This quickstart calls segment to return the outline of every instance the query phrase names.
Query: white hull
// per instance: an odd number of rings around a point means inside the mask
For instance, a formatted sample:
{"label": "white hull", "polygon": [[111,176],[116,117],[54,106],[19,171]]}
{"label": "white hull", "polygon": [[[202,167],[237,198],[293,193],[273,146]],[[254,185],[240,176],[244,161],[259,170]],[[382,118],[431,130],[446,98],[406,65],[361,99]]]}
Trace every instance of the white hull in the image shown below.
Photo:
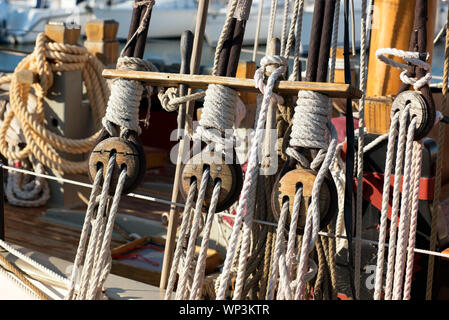
{"label": "white hull", "polygon": [[[33,43],[38,33],[43,31],[46,23],[54,21],[74,22],[83,26],[89,19],[112,19],[119,22],[118,38],[122,40],[127,39],[131,17],[132,1],[127,1],[109,7],[105,6],[97,6],[90,10],[83,3],[76,7],[40,9],[19,6],[11,7],[0,1],[0,39],[5,42],[16,43]],[[193,1],[185,0],[167,0],[158,2],[153,9],[148,38],[177,38],[186,30],[194,30],[196,18],[197,8]],[[213,46],[217,43],[226,18],[225,9],[218,10],[210,8],[205,32],[205,36],[208,43]],[[246,28],[243,45],[250,45],[254,44],[257,24],[258,4],[254,2]],[[313,15],[313,7],[307,6],[304,11],[302,35],[302,48],[307,49],[310,35],[310,28]],[[267,38],[269,17],[269,8],[266,4],[262,16],[261,29],[259,35],[259,43],[264,44]],[[274,34],[280,38],[283,16],[283,6],[278,6]],[[356,1],[355,21],[360,21],[359,1]],[[343,29],[343,12],[340,16],[340,28]],[[356,33],[355,38],[359,39],[359,27],[356,23]],[[343,42],[343,32],[339,32],[339,41]],[[9,6],[8,14],[4,14]],[[85,34],[82,27],[82,34]]]}

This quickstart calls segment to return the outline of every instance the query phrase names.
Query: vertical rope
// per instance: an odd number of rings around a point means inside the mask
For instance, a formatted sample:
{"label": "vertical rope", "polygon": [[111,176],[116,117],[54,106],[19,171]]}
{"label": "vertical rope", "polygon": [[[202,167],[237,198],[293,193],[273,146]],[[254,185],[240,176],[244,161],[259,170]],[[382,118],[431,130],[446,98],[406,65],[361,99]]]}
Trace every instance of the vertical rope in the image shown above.
{"label": "vertical rope", "polygon": [[299,5],[298,17],[296,23],[295,47],[294,50],[294,59],[293,68],[292,72],[290,76],[290,80],[296,80],[300,78],[301,68],[300,69],[301,64],[299,59],[300,51],[301,40],[302,24],[303,16],[304,4],[304,0],[300,0]]}
{"label": "vertical rope", "polygon": [[409,300],[410,296],[413,272],[414,260],[414,252],[416,236],[417,221],[419,202],[419,189],[421,172],[422,162],[422,158],[423,140],[414,143],[414,148],[413,152],[414,156],[412,167],[414,171],[413,174],[413,193],[411,210],[409,238],[408,242],[406,271],[404,289],[403,300]]}
{"label": "vertical rope", "polygon": [[285,201],[282,206],[277,229],[276,236],[276,241],[275,245],[274,254],[272,260],[273,261],[271,271],[268,290],[267,299],[271,301],[274,297],[274,293],[276,289],[278,275],[279,269],[279,258],[280,258],[282,242],[285,241],[284,236],[285,225],[287,218],[289,206],[289,201]]}
{"label": "vertical rope", "polygon": [[[438,216],[440,213],[440,199],[442,176],[442,165],[445,137],[445,124],[440,122],[438,126],[438,144],[436,164],[435,185],[435,190],[433,199],[431,228],[430,245],[429,251],[435,251],[436,245]],[[443,97],[440,109],[441,114],[446,114],[448,101],[447,96],[448,92],[449,64],[449,9],[446,24],[446,34],[445,51],[442,93]],[[426,295],[426,300],[430,300],[432,297],[433,277],[434,269],[434,256],[429,256],[427,272]]]}
{"label": "vertical rope", "polygon": [[333,29],[332,48],[332,52],[330,68],[329,82],[333,83],[334,81],[335,75],[336,57],[338,42],[338,29],[339,25],[340,5],[340,0],[337,0],[335,4],[335,9],[334,18]]}
{"label": "vertical rope", "polygon": [[195,179],[190,186],[188,195],[186,201],[186,206],[183,213],[181,225],[174,255],[173,264],[171,270],[165,295],[165,300],[171,299],[173,289],[175,284],[176,278],[178,272],[178,268],[182,253],[183,246],[185,245],[184,241],[189,229],[191,220],[191,214],[194,202],[194,198],[197,190],[197,182]]}
{"label": "vertical rope", "polygon": [[406,134],[406,124],[410,110],[407,108],[402,111],[400,116],[399,133],[398,139],[395,172],[395,177],[393,191],[393,202],[392,207],[389,240],[389,245],[387,265],[387,272],[385,294],[385,300],[390,300],[392,296],[394,262],[394,258],[396,253],[397,231],[398,216],[400,201],[400,191],[401,177],[403,173],[403,162]]}
{"label": "vertical rope", "polygon": [[281,43],[280,54],[285,57],[286,53],[287,33],[289,17],[288,15],[289,11],[289,4],[290,0],[284,0],[284,4],[283,21],[281,37]]}
{"label": "vertical rope", "polygon": [[[363,214],[362,211],[363,197],[362,199],[363,191],[363,154],[365,125],[364,116],[364,112],[366,92],[366,83],[367,79],[366,75],[367,67],[367,57],[366,53],[367,43],[366,34],[367,16],[366,12],[367,8],[367,0],[362,0],[361,32],[360,63],[360,89],[362,93],[361,99],[359,101],[359,117],[358,138],[357,161],[357,180],[356,203],[356,237],[361,238],[362,236],[362,218]],[[355,290],[356,298],[360,300],[360,279],[361,257],[361,242],[357,241],[355,244],[355,272],[354,276],[355,282]]]}
{"label": "vertical rope", "polygon": [[204,277],[204,273],[206,265],[207,251],[209,245],[209,241],[212,224],[221,189],[221,180],[218,180],[215,184],[212,195],[210,203],[209,210],[203,234],[203,237],[195,271],[194,279],[190,295],[190,300],[199,299],[201,293],[201,289]]}
{"label": "vertical rope", "polygon": [[93,214],[95,209],[95,205],[96,199],[100,191],[100,184],[102,180],[103,176],[103,170],[99,170],[95,178],[85,217],[78,246],[77,252],[73,266],[68,291],[64,299],[73,299],[75,290],[75,284],[79,275],[79,270],[81,266],[81,261],[84,256],[86,246],[91,222]]}
{"label": "vertical rope", "polygon": [[229,2],[227,11],[227,15],[219,40],[218,40],[215,52],[214,60],[214,64],[212,74],[215,75],[217,74],[218,63],[219,59],[220,53],[223,47],[225,41],[224,36],[226,32],[230,27],[232,19],[238,3],[238,0],[232,0],[232,2]]}
{"label": "vertical rope", "polygon": [[[271,3],[270,15],[269,24],[268,34],[267,39],[267,43],[270,43],[272,38],[274,37],[274,28],[275,24],[277,7],[278,3],[278,0],[272,0]],[[266,49],[267,51],[268,49],[268,45]]]}
{"label": "vertical rope", "polygon": [[393,162],[393,155],[396,138],[398,134],[397,128],[399,117],[399,113],[393,117],[391,121],[388,138],[387,150],[384,174],[384,179],[382,199],[382,204],[380,222],[380,228],[378,248],[376,270],[374,300],[380,300],[382,291],[385,250],[387,223],[388,218],[387,215],[388,211],[390,188],[390,180]]}
{"label": "vertical rope", "polygon": [[[409,226],[409,206],[410,184],[413,146],[413,142],[416,124],[416,118],[413,118],[408,128],[405,152],[405,158],[403,178],[401,200],[400,217],[398,235],[397,251],[395,263],[393,286],[393,293],[392,297],[395,301],[401,299],[404,271],[404,267],[406,256],[405,248],[407,247]],[[396,179],[400,179],[400,177],[396,177]]]}

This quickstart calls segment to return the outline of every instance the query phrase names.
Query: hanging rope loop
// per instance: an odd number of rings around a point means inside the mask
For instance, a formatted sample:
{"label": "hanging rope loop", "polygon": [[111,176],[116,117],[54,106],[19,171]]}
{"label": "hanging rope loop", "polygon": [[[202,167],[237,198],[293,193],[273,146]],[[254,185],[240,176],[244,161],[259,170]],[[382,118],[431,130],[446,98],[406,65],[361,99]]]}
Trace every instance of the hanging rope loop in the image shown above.
{"label": "hanging rope loop", "polygon": [[[425,86],[429,84],[432,78],[431,70],[431,66],[426,62],[421,59],[427,60],[430,54],[424,53],[406,51],[393,48],[381,48],[376,51],[376,58],[385,63],[399,69],[404,70],[400,75],[400,79],[405,83],[413,86],[415,90],[418,90]],[[421,68],[427,71],[424,77],[418,79],[414,77],[408,77],[406,73],[409,65],[413,65]],[[386,55],[391,55],[396,56],[401,58],[409,64],[403,64],[386,57]]]}

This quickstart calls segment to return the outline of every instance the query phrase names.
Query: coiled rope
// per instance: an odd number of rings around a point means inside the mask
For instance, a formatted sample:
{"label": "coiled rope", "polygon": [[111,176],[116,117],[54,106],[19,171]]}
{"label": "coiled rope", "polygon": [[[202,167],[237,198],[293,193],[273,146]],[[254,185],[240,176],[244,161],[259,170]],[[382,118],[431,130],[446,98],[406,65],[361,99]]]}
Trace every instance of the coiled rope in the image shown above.
{"label": "coiled rope", "polygon": [[[53,72],[60,71],[66,71],[81,70],[94,118],[98,121],[103,116],[109,94],[109,89],[102,75],[103,66],[100,61],[83,47],[52,42],[44,33],[39,33],[33,53],[24,58],[15,69],[15,73],[22,70],[31,70],[39,75],[39,82],[31,85],[19,83],[14,74],[0,79],[1,83],[10,82],[10,108],[6,113],[0,131],[0,152],[7,158],[11,160],[23,160],[32,155],[45,166],[55,171],[72,174],[87,173],[87,160],[78,162],[68,160],[63,158],[57,151],[73,154],[87,153],[92,148],[99,135],[99,131],[90,137],[82,139],[72,139],[63,137],[45,128],[44,109],[44,98],[53,83]],[[26,147],[19,151],[12,151],[6,138],[7,132],[15,116],[18,120],[26,142]],[[31,89],[33,89],[37,103],[35,112],[31,113],[26,107]]]}

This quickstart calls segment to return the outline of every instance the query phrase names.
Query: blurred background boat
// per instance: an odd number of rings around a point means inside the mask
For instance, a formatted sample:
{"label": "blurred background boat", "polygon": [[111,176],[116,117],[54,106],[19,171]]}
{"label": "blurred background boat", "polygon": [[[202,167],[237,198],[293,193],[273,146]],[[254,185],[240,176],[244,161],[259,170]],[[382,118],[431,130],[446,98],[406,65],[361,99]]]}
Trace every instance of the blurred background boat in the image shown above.
{"label": "blurred background boat", "polygon": [[[8,43],[34,43],[38,33],[43,32],[45,24],[53,21],[64,22],[68,24],[72,23],[83,26],[87,21],[94,19],[111,19],[119,22],[118,39],[123,40],[127,39],[133,0],[85,0],[21,0],[17,1],[9,0],[0,0],[0,41]],[[194,30],[197,10],[197,0],[158,0],[153,8],[151,29],[148,35],[149,38],[179,38],[182,32],[188,29]],[[208,19],[205,34],[206,41],[210,46],[215,46],[217,42],[226,17],[226,1],[216,0],[209,3]],[[243,45],[252,45],[255,40],[259,8],[261,0],[255,0],[252,5],[250,17],[247,23]],[[268,27],[270,2],[266,0],[261,3],[263,7],[259,43],[265,44]],[[304,7],[303,27],[302,34],[309,34],[313,15],[314,0],[306,0]],[[284,0],[278,2],[276,16],[275,35],[281,32],[283,18]],[[361,11],[361,0],[354,0],[354,21],[360,21]],[[308,50],[308,37],[302,37],[302,50]],[[360,27],[355,25],[353,38],[359,39]],[[343,29],[343,10],[340,11],[339,27]],[[340,32],[339,42],[344,41]],[[290,6],[293,6],[293,1],[290,1]]]}

